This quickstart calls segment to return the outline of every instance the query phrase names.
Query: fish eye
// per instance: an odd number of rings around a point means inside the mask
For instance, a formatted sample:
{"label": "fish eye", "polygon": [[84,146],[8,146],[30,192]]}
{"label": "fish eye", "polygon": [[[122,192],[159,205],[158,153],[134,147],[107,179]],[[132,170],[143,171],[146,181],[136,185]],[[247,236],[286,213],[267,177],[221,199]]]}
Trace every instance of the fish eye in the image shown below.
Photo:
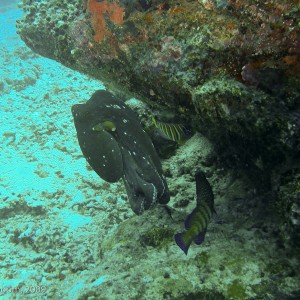
{"label": "fish eye", "polygon": [[101,131],[105,130],[109,132],[114,132],[116,131],[116,127],[114,123],[111,121],[106,121],[99,123],[93,127],[92,128],[93,131],[101,132]]}
{"label": "fish eye", "polygon": [[102,124],[105,130],[111,132],[117,131],[116,130],[116,125],[111,121],[104,121]]}

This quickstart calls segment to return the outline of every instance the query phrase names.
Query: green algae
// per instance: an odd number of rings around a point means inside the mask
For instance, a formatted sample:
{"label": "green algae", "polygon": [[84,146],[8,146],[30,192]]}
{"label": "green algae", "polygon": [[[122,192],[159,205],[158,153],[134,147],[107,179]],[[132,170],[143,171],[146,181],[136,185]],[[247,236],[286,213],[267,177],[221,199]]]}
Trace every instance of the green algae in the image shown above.
{"label": "green algae", "polygon": [[278,187],[277,196],[274,204],[275,210],[280,219],[281,233],[284,240],[288,240],[295,245],[300,245],[300,205],[300,173],[299,168],[295,168],[286,172],[282,175],[281,180]]}
{"label": "green algae", "polygon": [[226,299],[222,293],[216,291],[212,291],[208,290],[208,291],[199,292],[195,293],[190,293],[187,295],[183,297],[178,298],[178,299],[183,300],[221,300],[226,300]]}
{"label": "green algae", "polygon": [[142,245],[151,246],[155,248],[160,248],[169,243],[173,241],[173,239],[174,231],[168,228],[166,228],[154,227],[142,234],[140,238],[140,241]]}
{"label": "green algae", "polygon": [[271,287],[269,282],[265,280],[266,281],[263,281],[259,284],[253,285],[251,286],[252,292],[254,292],[256,294],[256,298],[254,299],[265,299],[264,297],[268,294],[272,293],[271,292]]}
{"label": "green algae", "polygon": [[269,263],[268,263],[266,267],[266,270],[272,275],[276,275],[281,273],[285,271],[286,270],[287,262],[285,261],[273,261]]}
{"label": "green algae", "polygon": [[228,286],[227,291],[227,295],[228,299],[237,300],[243,300],[247,299],[246,289],[245,288],[241,283],[239,280],[235,280]]}
{"label": "green algae", "polygon": [[210,257],[207,251],[204,251],[200,253],[195,257],[195,265],[199,266],[197,267],[202,267],[208,263]]}
{"label": "green algae", "polygon": [[[174,279],[172,278],[159,280],[158,291],[158,296],[159,294],[163,295],[163,299],[187,299],[189,298],[185,298],[185,293],[186,291],[190,291],[194,288],[193,287],[191,283],[188,279],[181,277],[182,278]],[[154,296],[153,299],[155,298]]]}

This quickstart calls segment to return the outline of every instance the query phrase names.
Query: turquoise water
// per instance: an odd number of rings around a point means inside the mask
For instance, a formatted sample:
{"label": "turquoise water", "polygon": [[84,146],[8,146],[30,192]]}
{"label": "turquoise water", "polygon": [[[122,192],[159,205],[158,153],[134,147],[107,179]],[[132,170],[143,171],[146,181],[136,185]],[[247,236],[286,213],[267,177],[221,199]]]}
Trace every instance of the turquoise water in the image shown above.
{"label": "turquoise water", "polygon": [[71,105],[85,101],[90,97],[94,90],[104,88],[102,83],[70,70],[55,62],[34,54],[20,39],[16,32],[15,25],[16,19],[21,16],[21,11],[17,9],[4,9],[0,14],[1,22],[0,60],[1,108],[0,136],[1,150],[0,158],[1,164],[0,196],[2,200],[0,204],[0,216],[3,221],[0,238],[1,242],[0,247],[1,266],[0,271],[0,287],[2,291],[1,299],[9,299],[22,296],[18,293],[4,292],[4,288],[17,288],[29,286],[37,289],[47,281],[47,274],[40,272],[32,265],[32,261],[41,254],[27,246],[34,241],[47,239],[47,232],[54,223],[66,235],[92,223],[92,218],[74,211],[74,207],[90,197],[100,202],[100,195],[90,191],[91,195],[86,195],[79,186],[83,175],[87,181],[99,182],[99,178],[92,172],[87,170],[85,160],[82,156],[76,138],[71,111]]}

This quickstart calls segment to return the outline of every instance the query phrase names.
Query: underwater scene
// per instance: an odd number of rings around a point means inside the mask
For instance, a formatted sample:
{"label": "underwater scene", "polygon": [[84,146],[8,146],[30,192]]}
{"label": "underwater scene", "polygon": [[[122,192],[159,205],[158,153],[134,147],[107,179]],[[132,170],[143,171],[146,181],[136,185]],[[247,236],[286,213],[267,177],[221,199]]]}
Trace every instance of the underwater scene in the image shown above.
{"label": "underwater scene", "polygon": [[0,60],[0,137],[1,149],[0,198],[0,299],[108,300],[300,300],[300,0],[184,0],[180,1],[140,0],[0,0],[1,35]]}

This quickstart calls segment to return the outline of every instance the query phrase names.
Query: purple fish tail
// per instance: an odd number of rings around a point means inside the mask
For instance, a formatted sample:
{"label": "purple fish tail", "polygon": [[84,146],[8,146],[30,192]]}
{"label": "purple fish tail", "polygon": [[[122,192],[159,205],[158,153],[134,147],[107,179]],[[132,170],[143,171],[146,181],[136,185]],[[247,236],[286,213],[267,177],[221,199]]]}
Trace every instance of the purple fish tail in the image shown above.
{"label": "purple fish tail", "polygon": [[186,244],[184,241],[183,237],[183,233],[177,233],[174,238],[175,238],[175,241],[177,245],[181,248],[183,252],[187,255],[189,247],[190,247],[190,244]]}

